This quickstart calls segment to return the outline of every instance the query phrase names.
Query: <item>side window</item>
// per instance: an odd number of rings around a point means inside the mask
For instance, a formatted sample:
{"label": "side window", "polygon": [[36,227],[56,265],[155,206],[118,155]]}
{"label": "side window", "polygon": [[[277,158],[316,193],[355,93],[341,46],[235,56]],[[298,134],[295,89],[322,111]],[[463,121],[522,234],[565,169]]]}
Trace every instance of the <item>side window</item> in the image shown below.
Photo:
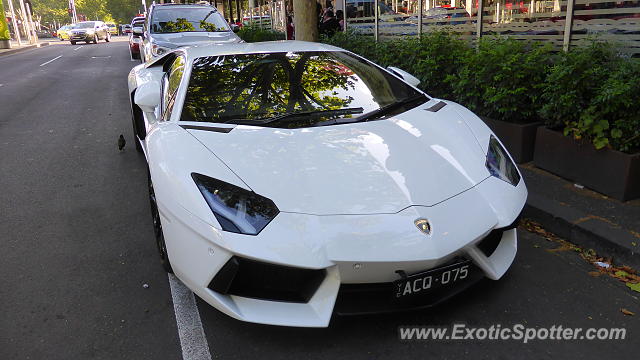
{"label": "side window", "polygon": [[178,56],[174,61],[169,70],[163,79],[163,95],[162,104],[163,112],[162,119],[166,121],[170,119],[171,114],[177,93],[179,87],[185,70],[185,58],[182,56]]}

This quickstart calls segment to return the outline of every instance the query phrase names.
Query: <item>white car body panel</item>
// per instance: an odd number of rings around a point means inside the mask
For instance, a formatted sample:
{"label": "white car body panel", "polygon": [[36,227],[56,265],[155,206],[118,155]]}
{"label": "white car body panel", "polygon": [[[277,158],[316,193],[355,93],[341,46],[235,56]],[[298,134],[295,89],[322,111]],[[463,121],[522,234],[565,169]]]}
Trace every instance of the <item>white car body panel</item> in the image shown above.
{"label": "white car body panel", "polygon": [[[492,132],[476,115],[452,101],[435,113],[424,110],[441,100],[433,100],[389,119],[313,128],[284,129],[242,125],[179,122],[179,111],[174,111],[169,121],[145,122],[148,134],[142,142],[155,191],[169,258],[176,276],[200,297],[224,313],[240,320],[276,325],[322,327],[329,325],[341,284],[365,284],[398,281],[398,268],[410,274],[441,266],[460,256],[471,260],[485,277],[496,280],[503,276],[515,257],[517,245],[516,228],[504,231],[495,251],[488,257],[477,246],[494,229],[509,227],[516,220],[526,201],[527,192],[523,179],[515,186],[490,175],[485,165],[486,153]],[[262,300],[214,292],[207,285],[233,256],[296,268],[326,270],[326,275],[309,301],[302,303]],[[224,231],[191,177],[192,173],[203,174],[272,199],[281,212],[257,235],[245,235]],[[337,48],[314,43],[293,42],[200,46],[178,50],[187,60],[186,79],[190,76],[190,66],[194,58],[224,54],[293,51],[343,51]],[[134,92],[141,83],[162,79],[162,58],[155,62],[135,67],[129,75],[129,92]],[[432,227],[429,235],[419,232],[413,221],[427,218]],[[183,79],[174,104],[181,109],[188,81]],[[232,129],[228,132],[188,129],[189,125]]]}
{"label": "white car body panel", "polygon": [[252,126],[238,126],[228,134],[195,130],[189,131],[236,172],[254,191],[275,201],[281,211],[322,215],[395,213],[411,205],[431,206],[462,192],[477,184],[490,175],[484,165],[484,155],[465,123],[453,109],[444,108],[437,113],[425,111],[428,103],[388,120],[312,128],[292,129],[259,128]]}

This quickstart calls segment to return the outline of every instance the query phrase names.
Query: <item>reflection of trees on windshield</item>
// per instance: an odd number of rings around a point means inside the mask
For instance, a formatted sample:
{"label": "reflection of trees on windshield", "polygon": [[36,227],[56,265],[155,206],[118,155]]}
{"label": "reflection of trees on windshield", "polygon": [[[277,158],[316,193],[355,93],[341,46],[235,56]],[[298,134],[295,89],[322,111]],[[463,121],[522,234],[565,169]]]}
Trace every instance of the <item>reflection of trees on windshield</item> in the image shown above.
{"label": "reflection of trees on windshield", "polygon": [[[283,53],[241,55],[203,58],[195,60],[182,116],[183,120],[217,122],[222,122],[237,119],[251,119],[266,118],[285,113],[308,111],[337,110],[348,106],[354,99],[350,96],[346,96],[347,90],[352,89],[359,78],[349,68],[328,54],[307,52],[299,54]],[[309,122],[308,126],[330,117],[320,119],[306,117],[296,122],[295,127],[305,126],[300,122]]]}
{"label": "reflection of trees on windshield", "polygon": [[165,33],[178,32],[195,31],[194,27],[187,19],[183,18],[179,18],[175,21],[167,21],[162,27],[161,32]]}
{"label": "reflection of trees on windshield", "polygon": [[216,24],[204,21],[205,20],[201,20],[200,23],[200,28],[205,31],[210,32],[216,32],[225,31],[227,30],[223,27],[218,27]]}

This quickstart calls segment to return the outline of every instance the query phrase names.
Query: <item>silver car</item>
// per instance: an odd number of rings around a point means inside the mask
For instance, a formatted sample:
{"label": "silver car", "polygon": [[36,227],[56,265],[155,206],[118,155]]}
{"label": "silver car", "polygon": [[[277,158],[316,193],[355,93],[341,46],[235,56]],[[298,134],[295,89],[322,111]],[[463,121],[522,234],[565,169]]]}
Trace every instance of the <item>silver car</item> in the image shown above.
{"label": "silver car", "polygon": [[83,41],[87,43],[94,42],[92,43],[97,44],[99,40],[104,40],[109,43],[110,39],[110,34],[108,28],[104,22],[100,21],[83,21],[75,24],[69,32],[69,39],[72,45],[74,45],[78,42]]}
{"label": "silver car", "polygon": [[143,62],[151,61],[174,49],[185,46],[206,43],[237,43],[242,41],[234,32],[236,28],[232,29],[221,14],[212,5],[193,4],[189,5],[179,4],[154,4],[150,9],[145,26],[141,54]]}

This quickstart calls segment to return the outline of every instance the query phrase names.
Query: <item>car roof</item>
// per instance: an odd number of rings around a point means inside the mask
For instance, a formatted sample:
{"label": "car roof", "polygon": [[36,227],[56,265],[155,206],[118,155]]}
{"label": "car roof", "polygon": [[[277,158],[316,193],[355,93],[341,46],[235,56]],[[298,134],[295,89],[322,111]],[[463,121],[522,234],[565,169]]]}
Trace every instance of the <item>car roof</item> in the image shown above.
{"label": "car roof", "polygon": [[184,49],[188,56],[195,58],[202,57],[223,55],[261,53],[299,52],[316,51],[344,51],[343,49],[329,45],[314,42],[296,41],[291,40],[287,41],[275,41],[251,43],[207,44],[191,46]]}

